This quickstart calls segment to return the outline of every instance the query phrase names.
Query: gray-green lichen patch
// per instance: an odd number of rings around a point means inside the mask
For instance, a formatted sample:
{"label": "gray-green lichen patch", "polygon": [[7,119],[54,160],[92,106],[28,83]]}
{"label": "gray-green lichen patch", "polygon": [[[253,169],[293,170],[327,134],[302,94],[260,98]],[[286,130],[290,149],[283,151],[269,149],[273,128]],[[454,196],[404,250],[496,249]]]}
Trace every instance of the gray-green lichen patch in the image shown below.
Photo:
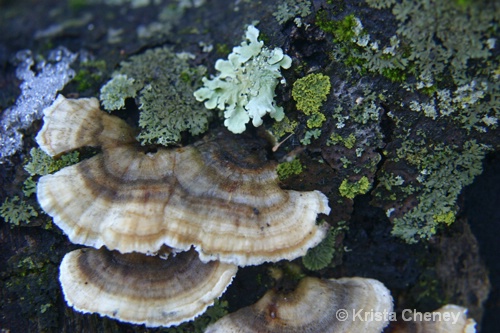
{"label": "gray-green lichen patch", "polygon": [[[392,234],[401,238],[410,243],[414,243],[421,239],[428,239],[435,235],[440,226],[448,226],[454,222],[458,210],[457,199],[463,187],[471,184],[475,177],[482,172],[482,160],[490,148],[473,140],[468,140],[460,147],[438,143],[433,144],[423,141],[405,141],[401,147],[396,149],[395,156],[391,155],[384,167],[384,171],[378,179],[380,183],[374,192],[375,202],[385,207],[387,216],[394,224]],[[413,170],[414,172],[411,176],[402,170]]]}
{"label": "gray-green lichen patch", "polygon": [[170,48],[164,47],[148,50],[142,54],[130,57],[130,59],[121,63],[120,69],[115,72],[112,79],[102,87],[100,98],[105,108],[109,111],[124,108],[126,98],[134,99],[139,108],[139,125],[141,130],[137,137],[142,144],[156,144],[167,145],[179,142],[184,131],[194,136],[201,134],[207,130],[212,113],[194,99],[193,93],[207,69],[203,66],[193,66],[188,63],[194,57],[187,53],[174,53]]}

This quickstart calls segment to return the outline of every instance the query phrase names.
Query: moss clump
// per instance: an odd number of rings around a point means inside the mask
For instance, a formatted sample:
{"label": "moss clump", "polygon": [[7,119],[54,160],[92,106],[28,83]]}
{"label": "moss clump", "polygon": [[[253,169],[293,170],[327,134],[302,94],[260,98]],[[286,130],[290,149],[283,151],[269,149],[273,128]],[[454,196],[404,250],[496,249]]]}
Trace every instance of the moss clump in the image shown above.
{"label": "moss clump", "polygon": [[280,180],[284,180],[292,176],[297,175],[303,172],[303,167],[299,159],[296,158],[289,162],[285,162],[281,163],[277,166],[277,170],[278,176]]}
{"label": "moss clump", "polygon": [[19,323],[29,323],[30,330],[38,332],[51,332],[60,331],[59,310],[60,285],[57,278],[58,274],[58,268],[61,258],[53,237],[46,232],[38,231],[37,237],[31,236],[29,245],[16,249],[16,254],[9,258],[3,268],[2,309],[7,316],[7,324],[10,316],[15,316]]}
{"label": "moss clump", "polygon": [[343,180],[339,188],[339,191],[342,196],[351,199],[360,194],[366,194],[369,190],[371,188],[371,184],[366,176],[362,176],[358,181],[352,182],[346,179]]}
{"label": "moss clump", "polygon": [[318,113],[321,107],[326,100],[331,88],[330,78],[320,73],[315,74],[310,74],[295,81],[292,90],[292,95],[297,104],[297,109],[303,112],[307,115]]}
{"label": "moss clump", "polygon": [[316,271],[325,268],[330,265],[336,253],[340,252],[341,254],[342,249],[336,249],[335,246],[338,237],[344,232],[348,229],[344,221],[340,221],[336,227],[332,227],[329,231],[325,239],[315,247],[308,250],[306,255],[302,257],[302,261],[305,267],[310,270]]}
{"label": "moss clump", "polygon": [[316,20],[316,25],[322,30],[333,35],[335,41],[340,43],[345,42],[349,42],[356,36],[355,29],[358,23],[355,16],[353,14],[345,16],[342,20],[332,20],[328,19],[328,12],[322,10],[317,13]]}
{"label": "moss clump", "polygon": [[194,56],[184,53],[174,53],[167,47],[152,49],[121,63],[121,68],[113,74],[113,78],[102,87],[100,98],[105,108],[109,111],[124,107],[126,98],[133,98],[139,107],[139,124],[141,130],[137,138],[143,145],[150,144],[156,144],[167,145],[180,142],[183,132],[188,132],[192,135],[199,135],[207,130],[212,113],[195,100],[193,94],[201,79],[206,72],[206,68],[202,66],[189,66],[189,60]]}

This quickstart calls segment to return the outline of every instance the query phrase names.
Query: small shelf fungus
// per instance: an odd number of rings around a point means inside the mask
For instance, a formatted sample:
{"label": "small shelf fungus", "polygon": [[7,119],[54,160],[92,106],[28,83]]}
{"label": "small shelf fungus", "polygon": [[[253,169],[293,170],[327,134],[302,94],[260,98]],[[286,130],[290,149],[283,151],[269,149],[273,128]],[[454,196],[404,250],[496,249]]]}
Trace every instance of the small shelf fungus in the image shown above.
{"label": "small shelf fungus", "polygon": [[155,153],[147,153],[135,140],[131,128],[120,119],[100,111],[96,99],[68,100],[61,96],[45,112],[44,125],[37,138],[40,147],[52,156],[84,146],[101,146],[102,153],[50,175],[44,176],[39,180],[37,194],[40,205],[69,237],[72,242],[98,248],[103,246],[123,253],[134,252],[148,253],[157,251],[163,245],[184,251],[194,246],[203,261],[217,260],[242,266],[286,259],[291,260],[304,255],[308,249],[317,245],[327,234],[327,224],[316,224],[317,215],[330,213],[327,197],[319,191],[301,192],[280,189],[275,165],[258,154],[261,150],[248,138],[233,136],[229,138],[219,136],[177,149],[158,148]]}
{"label": "small shelf fungus", "polygon": [[476,323],[474,319],[467,317],[467,309],[458,305],[448,304],[432,312],[428,312],[424,313],[420,312],[403,313],[397,322],[393,322],[388,329],[387,333],[418,333],[422,332],[429,333],[476,333]]}
{"label": "small shelf fungus", "polygon": [[258,332],[281,333],[301,333],[305,332],[314,333],[345,333],[349,332],[380,333],[389,322],[389,318],[377,318],[372,314],[390,313],[393,308],[393,301],[389,291],[381,282],[371,279],[357,278],[359,277],[325,280],[309,277],[302,279],[296,289],[289,293],[278,292],[273,290],[269,291],[255,304],[237,311],[222,318],[215,323],[207,327],[206,333],[249,333]]}
{"label": "small shelf fungus", "polygon": [[77,310],[86,313],[96,313],[122,321],[138,324],[144,324],[148,327],[177,325],[190,320],[201,314],[221,296],[236,274],[237,266],[214,261],[202,264],[194,250],[183,252],[163,259],[158,256],[150,256],[138,253],[123,254],[103,248],[99,249],[86,248],[73,251],[65,255],[60,267],[60,280],[64,296],[68,304]]}

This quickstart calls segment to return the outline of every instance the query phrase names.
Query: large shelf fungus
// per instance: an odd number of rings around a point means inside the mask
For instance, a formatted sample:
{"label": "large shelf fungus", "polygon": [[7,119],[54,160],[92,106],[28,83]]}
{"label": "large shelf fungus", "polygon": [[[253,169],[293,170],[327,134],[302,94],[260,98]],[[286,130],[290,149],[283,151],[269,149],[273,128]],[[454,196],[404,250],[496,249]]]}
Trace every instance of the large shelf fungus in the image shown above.
{"label": "large shelf fungus", "polygon": [[272,290],[268,292],[255,304],[237,311],[224,317],[207,328],[206,333],[251,333],[255,332],[282,333],[301,333],[305,332],[314,333],[345,333],[349,332],[380,333],[389,322],[389,318],[375,318],[374,314],[391,313],[393,306],[393,301],[389,291],[381,282],[372,279],[356,278],[348,278],[324,280],[308,277],[302,280],[294,291],[287,293],[279,292]]}
{"label": "large shelf fungus", "polygon": [[304,255],[308,249],[316,245],[326,236],[327,226],[315,223],[318,213],[328,214],[330,210],[326,196],[318,191],[302,192],[283,190],[279,187],[276,166],[260,156],[259,151],[248,138],[217,137],[176,149],[158,148],[155,153],[148,153],[133,140],[132,130],[120,119],[106,114],[98,109],[97,99],[68,100],[61,96],[46,112],[45,123],[37,138],[40,147],[52,155],[83,146],[101,146],[102,152],[91,158],[40,179],[37,192],[41,207],[54,218],[54,222],[67,234],[72,242],[98,248],[102,246],[125,253],[132,252],[155,252],[164,244],[180,250],[187,250],[193,246],[199,252],[201,261],[218,260],[243,266],[260,264],[267,261],[290,260]]}
{"label": "large shelf fungus", "polygon": [[218,298],[224,293],[237,271],[237,266],[214,261],[202,264],[195,251],[183,252],[165,259],[138,253],[123,254],[103,248],[99,249],[86,248],[69,252],[64,258],[60,267],[60,280],[65,298],[68,304],[77,310],[86,313],[96,313],[122,321],[149,326],[172,326],[191,320],[202,313]]}

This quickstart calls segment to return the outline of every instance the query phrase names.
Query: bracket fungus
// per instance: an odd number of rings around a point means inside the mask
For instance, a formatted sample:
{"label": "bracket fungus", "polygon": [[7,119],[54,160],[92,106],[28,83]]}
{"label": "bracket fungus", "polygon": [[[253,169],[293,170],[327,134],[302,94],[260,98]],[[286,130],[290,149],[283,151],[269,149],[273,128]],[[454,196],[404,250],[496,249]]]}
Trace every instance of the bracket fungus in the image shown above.
{"label": "bracket fungus", "polygon": [[98,249],[86,248],[73,251],[65,255],[60,267],[60,280],[64,295],[68,304],[77,310],[86,313],[96,313],[122,321],[149,326],[173,326],[191,320],[202,313],[224,292],[236,273],[237,266],[214,261],[202,264],[194,250],[183,252],[164,259],[139,253],[122,254],[102,248]]}
{"label": "bracket fungus", "polygon": [[420,313],[422,312],[412,312],[411,314],[407,314],[400,320],[391,324],[387,333],[476,333],[476,323],[474,319],[467,317],[467,308],[452,304],[448,304],[432,312]]}
{"label": "bracket fungus", "polygon": [[100,111],[96,98],[72,100],[59,96],[52,106],[45,110],[44,125],[36,139],[41,148],[52,156],[85,146],[99,146],[102,152],[93,157],[49,175],[40,178],[37,191],[38,200],[41,206],[68,236],[72,242],[98,248],[102,246],[125,253],[132,252],[153,253],[165,245],[185,252],[194,246],[203,261],[217,260],[242,266],[284,259],[290,260],[304,255],[308,249],[318,244],[326,236],[327,224],[317,225],[316,218],[319,213],[329,214],[328,198],[319,191],[300,192],[280,189],[276,172],[276,165],[260,157],[252,143],[247,142],[248,138],[227,138],[217,136],[188,146],[174,149],[158,148],[155,153],[148,152],[135,141],[132,129],[122,120]]}
{"label": "bracket fungus", "polygon": [[382,283],[376,280],[357,277],[325,280],[309,277],[302,279],[296,289],[290,293],[280,293],[273,290],[269,291],[255,304],[237,311],[222,318],[215,323],[207,327],[206,333],[251,333],[255,332],[280,333],[305,333],[346,333],[350,332],[379,333],[389,322],[389,318],[375,318],[374,314],[389,313],[393,310],[393,301],[389,291]]}

